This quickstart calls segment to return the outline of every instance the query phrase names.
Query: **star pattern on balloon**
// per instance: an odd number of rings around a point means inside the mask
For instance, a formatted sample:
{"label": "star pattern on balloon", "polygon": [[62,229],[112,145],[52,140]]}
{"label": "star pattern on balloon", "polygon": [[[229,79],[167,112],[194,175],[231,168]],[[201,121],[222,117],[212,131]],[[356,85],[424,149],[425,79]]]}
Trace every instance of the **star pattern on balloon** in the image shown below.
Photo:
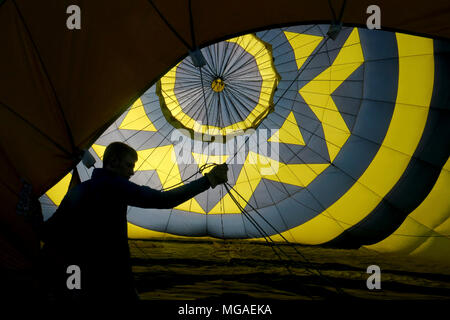
{"label": "star pattern on balloon", "polygon": [[[284,163],[276,160],[266,155],[251,151],[246,153],[245,160],[241,167],[240,171],[234,179],[233,187],[241,196],[236,204],[226,192],[211,209],[207,210],[194,198],[174,208],[180,210],[205,214],[236,213],[242,213],[238,205],[244,207],[249,201],[262,179],[268,180],[299,187],[306,187],[331,164],[350,135],[350,131],[342,117],[333,99],[332,94],[364,61],[362,50],[359,39],[358,30],[354,28],[331,65],[301,88],[298,92],[321,123],[330,161],[326,163]],[[137,171],[152,171],[157,175],[163,189],[183,183],[181,170],[176,160],[176,156],[173,144],[164,144],[156,147],[138,150],[138,161],[136,165]],[[285,31],[285,35],[293,50],[298,70],[302,68],[305,62],[324,40],[324,37]],[[139,98],[129,110],[118,126],[118,130],[136,130],[153,132],[158,130],[145,110],[142,102]],[[290,112],[278,130],[266,141],[273,143],[296,145],[306,145],[294,114]],[[220,156],[192,152],[192,158],[199,168],[208,161],[220,163],[225,161],[234,155],[228,154]],[[101,159],[105,146],[93,145],[93,149]],[[175,77],[175,68],[168,72],[169,77]],[[172,109],[176,108],[171,100]]]}

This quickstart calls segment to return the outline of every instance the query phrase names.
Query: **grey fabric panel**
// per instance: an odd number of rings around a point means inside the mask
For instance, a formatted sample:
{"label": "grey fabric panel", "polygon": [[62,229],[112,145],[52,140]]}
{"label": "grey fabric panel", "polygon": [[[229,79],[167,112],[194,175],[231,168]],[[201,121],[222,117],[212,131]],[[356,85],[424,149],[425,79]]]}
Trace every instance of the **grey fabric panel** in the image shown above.
{"label": "grey fabric panel", "polygon": [[[255,191],[253,195],[257,203],[259,208],[267,207],[282,201],[286,198],[295,193],[300,191],[303,188],[301,187],[285,184],[279,182],[273,181],[266,179],[262,179]],[[247,206],[246,209],[251,211],[251,207]]]}
{"label": "grey fabric panel", "polygon": [[244,225],[242,215],[240,214],[231,214],[229,215],[221,215],[221,220],[222,218],[223,224],[224,234],[225,238],[231,237],[232,238],[236,238],[247,237],[247,233]]}
{"label": "grey fabric panel", "polygon": [[367,100],[363,100],[353,131],[353,134],[377,143],[381,145],[389,126],[390,121],[395,107],[394,103]]}
{"label": "grey fabric panel", "polygon": [[380,60],[366,61],[364,68],[365,72],[364,85],[364,99],[369,100],[382,101],[395,103],[397,94],[398,78],[398,61],[394,59],[390,60]]}
{"label": "grey fabric panel", "polygon": [[102,135],[95,143],[96,144],[106,146],[113,142],[118,141],[125,141],[123,133],[119,130],[114,130],[112,131],[111,131],[107,134]]}
{"label": "grey fabric panel", "polygon": [[167,232],[174,234],[188,236],[204,236],[206,232],[206,215],[202,214],[192,213],[188,213],[174,210],[171,214],[169,222],[167,228]]}
{"label": "grey fabric panel", "polygon": [[[279,146],[279,154],[278,158],[280,162],[287,163],[302,163],[307,162],[309,163],[313,158],[308,155],[310,154],[304,154],[304,158],[303,156],[300,160],[298,154],[307,147],[300,145],[295,145],[280,143]],[[276,156],[271,158],[277,160]]]}
{"label": "grey fabric panel", "polygon": [[192,158],[192,164],[178,164],[182,180],[185,180],[189,178],[189,181],[195,179],[199,178],[203,175],[197,171],[199,171],[199,167]]}
{"label": "grey fabric panel", "polygon": [[245,227],[247,231],[247,235],[251,238],[258,237],[263,237],[265,234],[270,235],[276,234],[286,229],[286,225],[282,218],[276,209],[272,208],[264,208],[258,210],[258,214],[254,211],[250,211],[247,216],[244,217],[244,221]]}
{"label": "grey fabric panel", "polygon": [[40,204],[41,202],[41,207],[44,220],[45,221],[49,219],[54,213],[56,211],[57,207],[49,197],[45,194],[39,198]]}
{"label": "grey fabric panel", "polygon": [[251,238],[260,238],[264,237],[264,232],[274,233],[273,231],[269,230],[267,225],[259,216],[255,215],[251,215],[247,216],[243,216],[243,222],[245,227],[246,233],[246,237]]}
{"label": "grey fabric panel", "polygon": [[202,236],[206,235],[206,215],[167,209],[147,209],[132,207],[130,207],[127,218],[129,222],[144,228],[156,231],[178,235],[191,236]]}
{"label": "grey fabric panel", "polygon": [[246,238],[246,230],[245,230],[241,214],[233,214],[223,215],[216,214],[212,215],[208,215],[207,219],[208,231],[208,235],[219,238]]}
{"label": "grey fabric panel", "polygon": [[350,75],[333,93],[332,96],[334,102],[345,122],[350,131],[351,131],[355,122],[356,116],[359,110],[363,93],[363,75],[364,65],[362,65]]}
{"label": "grey fabric panel", "polygon": [[353,135],[349,137],[346,146],[345,153],[343,152],[338,155],[333,163],[333,165],[344,172],[350,176],[355,180],[359,178],[367,168],[367,164],[370,163],[373,158],[376,154],[379,149],[379,145],[368,140],[360,138],[357,136]]}
{"label": "grey fabric panel", "polygon": [[277,214],[282,216],[283,221],[283,225],[279,224],[277,230],[280,231],[284,231],[290,229],[294,227],[302,224],[316,216],[318,212],[322,212],[319,210],[315,210],[321,207],[317,202],[305,188],[291,197],[277,204],[276,210],[274,210]]}
{"label": "grey fabric panel", "polygon": [[352,132],[354,125],[356,121],[356,117],[354,115],[342,114],[341,115],[343,119],[346,124],[346,125],[350,132]]}
{"label": "grey fabric panel", "polygon": [[314,133],[317,128],[321,123],[317,118],[308,105],[304,101],[302,97],[298,93],[298,98],[293,105],[292,110],[299,126],[302,130],[301,131],[303,135],[305,131],[311,134]]}
{"label": "grey fabric panel", "polygon": [[307,188],[315,198],[319,201],[321,205],[325,208],[332,204],[344,194],[354,183],[354,179],[334,166],[330,166],[310,184]]}
{"label": "grey fabric panel", "polygon": [[433,98],[429,108],[434,109],[441,109],[450,110],[450,90],[448,90],[449,85],[450,81],[450,41],[434,40],[435,69],[435,78],[440,80],[434,82],[435,91],[435,95],[440,97],[438,98]]}
{"label": "grey fabric panel", "polygon": [[145,185],[158,190],[162,189],[162,185],[158,175],[155,170],[147,170],[143,171],[136,171],[135,175],[129,180],[139,185]]}
{"label": "grey fabric panel", "polygon": [[358,29],[365,60],[368,61],[375,60],[388,59],[392,59],[397,60],[398,54],[395,33],[389,31],[377,30],[372,30],[362,28]]}
{"label": "grey fabric panel", "polygon": [[166,232],[166,228],[169,220],[171,210],[167,209],[148,209],[133,207],[129,207],[127,218],[128,221],[138,226],[152,230],[162,232]]}
{"label": "grey fabric panel", "polygon": [[226,190],[222,189],[224,187],[222,186],[217,186],[217,187],[213,189],[211,188],[208,190],[197,196],[198,202],[206,212],[208,212],[216,206],[218,202],[222,199],[222,195],[226,195]]}
{"label": "grey fabric panel", "polygon": [[[324,163],[329,162],[329,157],[328,152],[324,154],[319,153],[316,151],[308,147],[306,147],[297,154],[298,158],[308,162],[306,163]],[[316,139],[316,143],[318,138],[317,139],[314,135],[312,138]]]}
{"label": "grey fabric panel", "polygon": [[[81,183],[82,182],[89,180],[91,178],[94,167],[87,169],[81,161],[77,166],[78,173],[79,175]],[[96,160],[97,160],[94,166],[97,168],[98,168],[102,167],[102,163],[100,159],[96,156],[95,152],[91,151],[90,150],[91,155],[93,155]]]}
{"label": "grey fabric panel", "polygon": [[422,137],[423,143],[420,143],[416,150],[419,159],[430,165],[437,167],[439,170],[449,157],[450,143],[450,110],[440,109],[430,109],[427,121],[427,130],[424,130]]}
{"label": "grey fabric panel", "polygon": [[40,201],[42,205],[54,205],[54,202],[45,194],[43,195],[39,198],[39,202]]}
{"label": "grey fabric panel", "polygon": [[126,143],[133,147],[137,150],[143,150],[160,146],[171,144],[171,136],[165,137],[158,132],[139,131],[121,130],[126,138],[125,144]]}
{"label": "grey fabric panel", "polygon": [[278,56],[283,53],[288,51],[286,48],[287,43],[283,33],[283,29],[271,29],[273,30],[268,30],[257,32],[256,35],[258,38],[266,42],[270,42],[272,46],[272,52],[276,55]]}
{"label": "grey fabric panel", "polygon": [[358,98],[343,95],[340,91],[340,87],[337,89],[335,91],[332,95],[334,101],[338,109],[341,113],[343,115],[352,115],[356,117],[360,109],[362,94],[362,81],[361,84],[361,94],[356,97]]}
{"label": "grey fabric panel", "polygon": [[319,163],[329,162],[330,161],[328,149],[326,146],[326,140],[325,140],[322,126],[321,126],[316,129],[315,133],[311,138],[307,145],[307,149],[313,150],[312,151],[316,154],[314,155],[318,156],[322,159]]}
{"label": "grey fabric panel", "polygon": [[[303,64],[300,70],[301,75],[299,76],[299,80],[301,80],[299,89],[305,85],[307,81],[308,82],[315,78],[330,66],[330,59],[329,52],[326,51],[326,46],[324,47],[320,48],[325,40],[323,40],[320,42],[311,56],[309,56]],[[318,53],[317,50],[321,48],[321,49]]]}
{"label": "grey fabric panel", "polygon": [[315,215],[322,212],[324,209],[324,207],[318,200],[310,189],[309,185],[307,188],[305,188],[299,192],[291,196],[292,199],[295,200],[298,205],[300,210],[306,210],[303,215],[305,216],[314,214]]}

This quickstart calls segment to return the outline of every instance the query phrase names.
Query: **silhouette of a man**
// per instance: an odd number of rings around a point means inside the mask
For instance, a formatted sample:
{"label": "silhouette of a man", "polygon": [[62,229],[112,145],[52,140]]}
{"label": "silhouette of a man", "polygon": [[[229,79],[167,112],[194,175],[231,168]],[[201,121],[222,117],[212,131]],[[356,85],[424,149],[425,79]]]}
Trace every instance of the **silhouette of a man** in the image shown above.
{"label": "silhouette of a man", "polygon": [[[79,301],[134,301],[138,299],[133,280],[127,234],[127,205],[145,208],[172,208],[186,201],[200,193],[227,181],[227,164],[217,165],[204,177],[169,191],[158,191],[145,186],[140,186],[128,180],[134,173],[134,167],[137,160],[137,154],[135,150],[124,143],[114,142],[106,148],[103,159],[103,168],[94,169],[91,179],[76,186],[68,192],[55,213],[44,225],[43,231],[45,271],[47,280],[53,289],[56,299],[60,298]],[[78,266],[80,271],[81,288],[68,289],[67,280],[71,274],[67,274],[67,268],[72,265]]]}

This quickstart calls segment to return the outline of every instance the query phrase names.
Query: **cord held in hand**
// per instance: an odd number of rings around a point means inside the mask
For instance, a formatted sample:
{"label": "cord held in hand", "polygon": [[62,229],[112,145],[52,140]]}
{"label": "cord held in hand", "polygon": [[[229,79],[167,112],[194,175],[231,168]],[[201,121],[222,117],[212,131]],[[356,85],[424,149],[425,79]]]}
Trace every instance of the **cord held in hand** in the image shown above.
{"label": "cord held in hand", "polygon": [[217,165],[209,172],[204,174],[208,179],[210,183],[212,188],[215,188],[217,185],[225,183],[228,181],[227,173],[228,171],[228,166],[226,163],[222,163],[224,164]]}

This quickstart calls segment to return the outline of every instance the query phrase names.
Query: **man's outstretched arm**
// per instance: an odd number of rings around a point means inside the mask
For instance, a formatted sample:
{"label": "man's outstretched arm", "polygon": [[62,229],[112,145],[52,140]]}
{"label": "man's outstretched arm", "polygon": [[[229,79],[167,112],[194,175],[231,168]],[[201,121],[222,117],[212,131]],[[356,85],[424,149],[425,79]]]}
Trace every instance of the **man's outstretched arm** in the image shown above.
{"label": "man's outstretched arm", "polygon": [[127,196],[128,204],[133,206],[147,208],[158,208],[162,209],[175,207],[194,197],[200,193],[205,191],[210,188],[227,181],[227,171],[228,169],[226,165],[220,165],[213,168],[210,172],[205,174],[205,176],[201,178],[176,188],[166,191],[160,191],[152,189],[148,187],[135,185],[131,190],[127,190]]}

